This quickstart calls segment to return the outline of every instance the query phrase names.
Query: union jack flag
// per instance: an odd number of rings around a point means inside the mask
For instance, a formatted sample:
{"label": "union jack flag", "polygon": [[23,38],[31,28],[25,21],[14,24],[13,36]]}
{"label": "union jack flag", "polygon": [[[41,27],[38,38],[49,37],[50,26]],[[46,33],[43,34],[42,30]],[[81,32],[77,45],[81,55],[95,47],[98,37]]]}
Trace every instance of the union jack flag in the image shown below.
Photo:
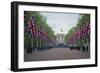
{"label": "union jack flag", "polygon": [[29,33],[31,37],[35,37],[36,31],[36,26],[34,20],[35,22],[35,17],[33,15],[32,18],[29,22],[28,25]]}

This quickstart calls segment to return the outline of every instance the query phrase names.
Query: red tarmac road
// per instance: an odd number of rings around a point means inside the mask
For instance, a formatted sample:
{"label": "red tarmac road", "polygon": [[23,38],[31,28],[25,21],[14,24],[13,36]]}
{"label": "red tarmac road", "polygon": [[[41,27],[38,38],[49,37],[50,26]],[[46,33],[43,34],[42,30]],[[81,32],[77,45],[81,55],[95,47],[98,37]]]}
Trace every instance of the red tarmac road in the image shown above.
{"label": "red tarmac road", "polygon": [[71,59],[69,60],[74,59],[85,59],[90,58],[90,53],[88,52],[83,52],[76,50],[71,50],[68,48],[53,48],[48,50],[38,51],[32,52],[32,54],[27,54],[25,51],[24,56],[24,61],[38,61],[51,60],[66,60]]}

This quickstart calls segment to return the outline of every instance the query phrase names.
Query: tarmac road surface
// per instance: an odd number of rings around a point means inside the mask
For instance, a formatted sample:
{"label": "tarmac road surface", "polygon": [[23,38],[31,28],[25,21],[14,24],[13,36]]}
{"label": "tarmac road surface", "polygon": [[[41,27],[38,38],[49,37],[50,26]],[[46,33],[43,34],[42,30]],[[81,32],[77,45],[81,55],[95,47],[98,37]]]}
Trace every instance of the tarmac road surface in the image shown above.
{"label": "tarmac road surface", "polygon": [[73,49],[75,50],[71,50],[68,48],[54,48],[50,49],[41,51],[35,51],[31,53],[33,54],[27,54],[25,50],[24,53],[24,60],[25,62],[30,61],[41,61],[54,60],[65,60],[78,59],[85,59],[90,58],[90,53],[88,52],[84,52],[77,50]]}

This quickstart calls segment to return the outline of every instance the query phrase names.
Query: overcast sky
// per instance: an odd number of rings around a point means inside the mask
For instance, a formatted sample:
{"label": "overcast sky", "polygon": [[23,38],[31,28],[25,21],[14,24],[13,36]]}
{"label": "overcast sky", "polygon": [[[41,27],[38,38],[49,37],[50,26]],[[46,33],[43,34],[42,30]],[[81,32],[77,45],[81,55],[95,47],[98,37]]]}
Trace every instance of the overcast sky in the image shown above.
{"label": "overcast sky", "polygon": [[[48,23],[51,28],[52,26],[52,28],[55,33],[56,34],[60,34],[61,33],[65,34],[69,32],[68,31],[73,27],[76,26],[77,23],[80,15],[79,14],[65,13],[59,13],[51,12],[53,13],[49,12],[40,12],[42,15],[46,17],[47,21],[47,23]],[[62,30],[64,31],[61,31]]]}

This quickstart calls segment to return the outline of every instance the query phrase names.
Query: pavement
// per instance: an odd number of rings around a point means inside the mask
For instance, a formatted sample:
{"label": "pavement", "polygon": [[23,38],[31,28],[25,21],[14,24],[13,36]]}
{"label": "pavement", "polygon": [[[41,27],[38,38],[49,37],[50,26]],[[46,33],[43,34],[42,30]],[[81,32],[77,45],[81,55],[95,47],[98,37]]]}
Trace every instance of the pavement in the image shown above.
{"label": "pavement", "polygon": [[39,51],[33,51],[32,54],[27,54],[25,50],[24,53],[24,60],[25,62],[32,61],[41,61],[54,60],[67,60],[80,59],[86,59],[90,58],[90,53],[88,52],[84,52],[77,50],[73,49],[75,50],[72,50],[68,48],[53,48],[51,49]]}

